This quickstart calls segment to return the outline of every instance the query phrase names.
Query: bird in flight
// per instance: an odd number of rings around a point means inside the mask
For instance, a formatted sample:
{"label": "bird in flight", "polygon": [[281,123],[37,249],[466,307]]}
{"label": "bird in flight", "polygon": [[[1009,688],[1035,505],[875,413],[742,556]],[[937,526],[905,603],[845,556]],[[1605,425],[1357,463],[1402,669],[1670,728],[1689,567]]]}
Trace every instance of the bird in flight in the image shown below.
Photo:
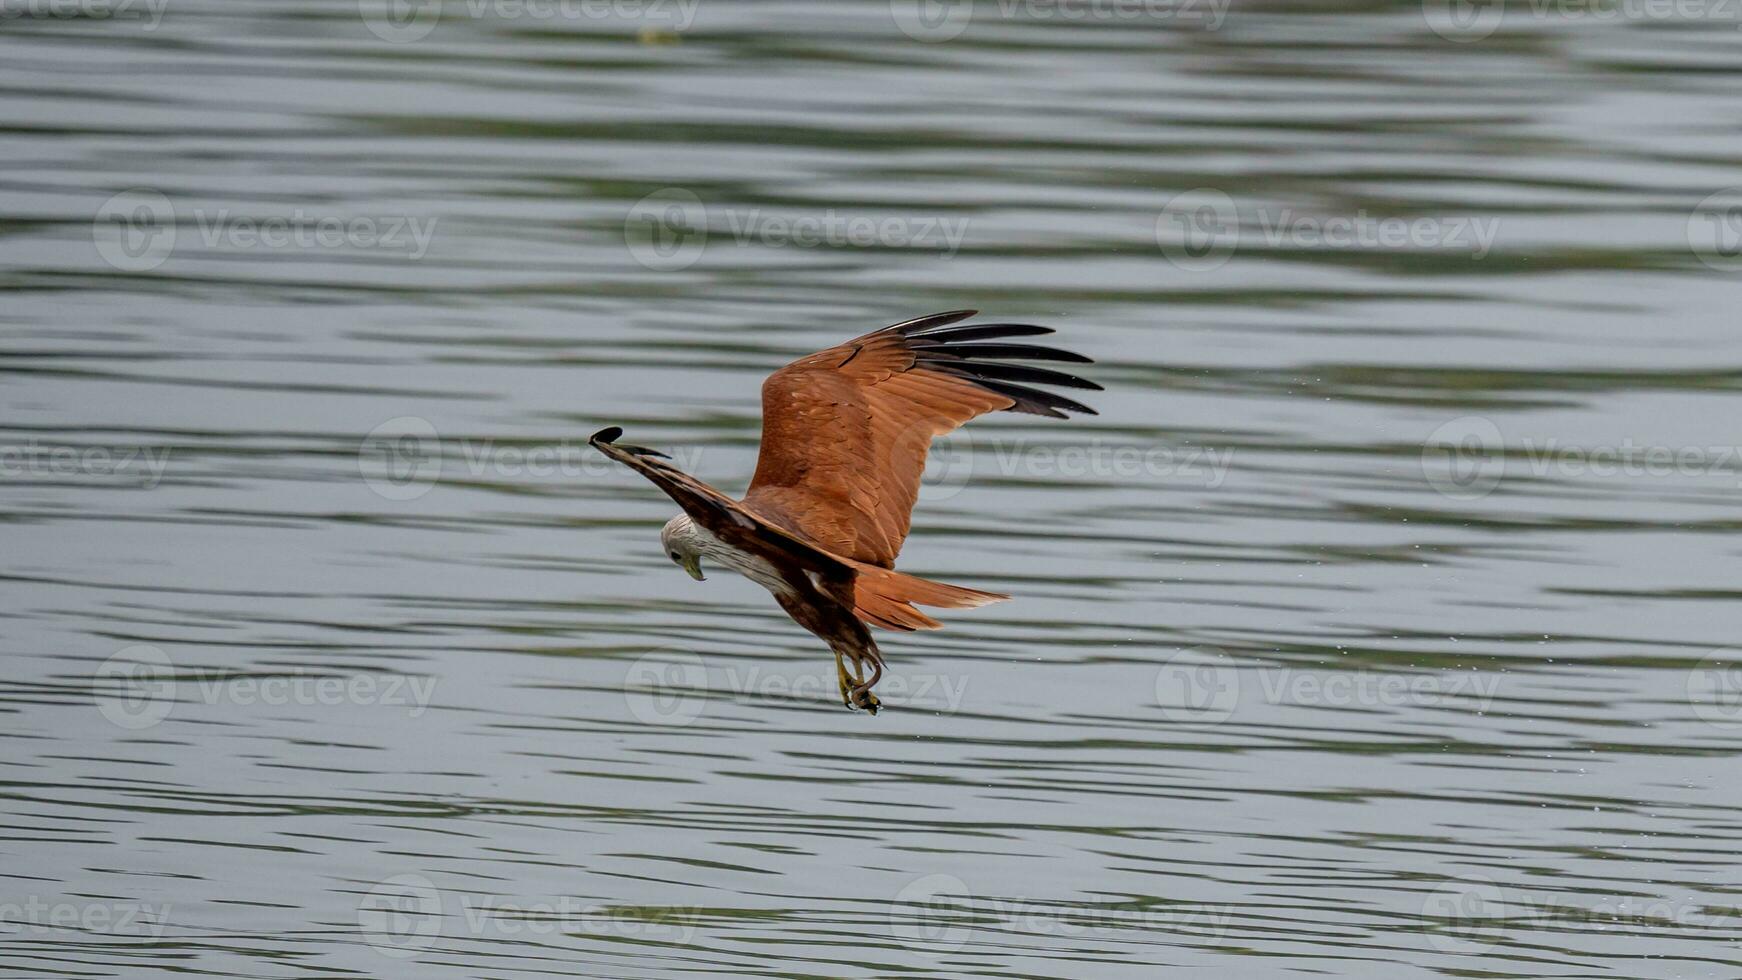
{"label": "bird in flight", "polygon": [[665,453],[617,442],[623,430],[611,426],[590,436],[589,445],[647,477],[684,511],[665,525],[660,536],[668,558],[700,581],[704,559],[734,570],[768,589],[792,619],[827,643],[835,655],[843,704],[875,714],[880,703],[871,690],[882,677],[883,660],[868,625],[901,632],[942,627],[915,606],[951,609],[978,607],[1010,597],[907,575],[892,568],[907,534],[931,441],[985,413],[1007,411],[1064,419],[1068,413],[1097,414],[1086,405],[1033,385],[1098,390],[1102,386],[1064,372],[1010,361],[1093,362],[1081,354],[1009,340],[1053,333],[1048,327],[1009,323],[951,326],[978,313],[964,309],[926,316],[889,326],[795,361],[769,376],[762,387],[763,430],[758,461],[749,489],[739,501],[664,462]]}

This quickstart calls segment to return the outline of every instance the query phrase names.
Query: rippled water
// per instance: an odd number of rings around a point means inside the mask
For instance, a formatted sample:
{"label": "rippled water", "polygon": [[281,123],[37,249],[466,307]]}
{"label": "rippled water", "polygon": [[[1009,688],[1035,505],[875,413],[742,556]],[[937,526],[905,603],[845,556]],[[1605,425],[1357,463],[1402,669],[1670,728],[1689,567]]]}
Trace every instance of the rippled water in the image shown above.
{"label": "rippled water", "polygon": [[[0,682],[0,976],[1144,976],[1197,967],[1210,976],[1734,977],[1741,971],[1742,671],[1738,671],[1742,369],[1736,251],[1742,129],[1742,12],[1536,5],[1458,10],[1405,3],[1226,3],[1102,18],[1045,5],[941,5],[924,21],[881,2],[514,6],[350,3],[82,0],[69,10],[6,3],[1,21],[0,451],[5,677]],[[754,465],[760,379],[785,360],[897,319],[957,306],[1060,327],[1062,344],[1096,356],[1100,416],[1063,424],[1008,414],[983,420],[938,453],[902,563],[911,571],[1018,596],[925,635],[884,637],[891,668],[877,718],[840,708],[829,655],[753,585],[723,572],[693,584],[657,548],[669,501],[585,449],[585,434],[612,423],[735,493]]]}

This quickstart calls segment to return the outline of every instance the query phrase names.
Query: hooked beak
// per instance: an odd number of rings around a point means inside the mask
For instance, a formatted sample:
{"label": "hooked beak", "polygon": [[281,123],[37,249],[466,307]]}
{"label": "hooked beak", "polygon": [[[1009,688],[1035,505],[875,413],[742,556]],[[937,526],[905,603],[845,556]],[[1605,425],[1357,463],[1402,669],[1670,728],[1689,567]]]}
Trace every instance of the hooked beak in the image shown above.
{"label": "hooked beak", "polygon": [[681,563],[682,568],[696,581],[705,581],[705,578],[701,570],[699,556],[692,556],[684,559]]}

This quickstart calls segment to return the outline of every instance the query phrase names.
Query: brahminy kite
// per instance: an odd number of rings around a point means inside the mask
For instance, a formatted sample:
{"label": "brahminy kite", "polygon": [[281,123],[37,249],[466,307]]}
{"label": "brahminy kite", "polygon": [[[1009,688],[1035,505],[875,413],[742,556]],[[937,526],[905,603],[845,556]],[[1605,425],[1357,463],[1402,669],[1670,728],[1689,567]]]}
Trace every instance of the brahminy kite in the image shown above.
{"label": "brahminy kite", "polygon": [[1008,342],[1009,338],[1051,334],[1049,327],[1009,323],[951,326],[978,313],[961,309],[892,325],[793,362],[772,374],[762,386],[763,429],[757,467],[746,495],[738,501],[660,460],[670,457],[650,449],[617,443],[623,431],[614,425],[591,436],[591,446],[644,475],[684,510],[663,527],[661,541],[669,559],[701,581],[703,559],[729,567],[768,589],[791,618],[827,643],[834,653],[843,704],[875,713],[880,703],[871,690],[882,677],[883,659],[867,626],[905,632],[942,626],[915,607],[971,608],[1006,599],[1007,595],[940,583],[895,571],[892,566],[908,533],[930,443],[983,413],[1009,411],[1065,419],[1068,412],[1096,415],[1090,407],[1032,384],[1102,391],[1100,385],[1063,372],[1008,361],[1093,362],[1088,357],[1055,348]]}

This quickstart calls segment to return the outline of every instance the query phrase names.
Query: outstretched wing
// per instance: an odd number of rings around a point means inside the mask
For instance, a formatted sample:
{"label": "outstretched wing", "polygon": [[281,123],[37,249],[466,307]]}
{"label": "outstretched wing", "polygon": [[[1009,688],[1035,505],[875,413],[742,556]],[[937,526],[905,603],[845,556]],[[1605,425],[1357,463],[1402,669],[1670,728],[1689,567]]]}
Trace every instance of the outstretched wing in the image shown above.
{"label": "outstretched wing", "polygon": [[952,325],[978,312],[966,310],[936,314],[897,324],[793,362],[770,376],[762,387],[763,434],[756,472],[743,502],[748,509],[816,543],[826,551],[869,564],[891,568],[906,537],[931,441],[980,415],[1002,410],[1067,419],[1066,412],[1096,414],[1090,407],[1031,384],[1099,390],[1101,386],[1063,372],[1008,362],[1026,360],[1092,363],[1088,357],[1056,349],[1008,342],[1009,338],[1050,334],[1049,328],[1023,324]]}
{"label": "outstretched wing", "polygon": [[756,514],[750,513],[741,504],[707,484],[662,461],[663,454],[641,447],[616,443],[623,430],[613,425],[589,437],[589,444],[610,458],[639,472],[666,493],[694,520],[723,542],[768,558],[783,557],[803,568],[834,579],[849,575],[851,568],[847,564]]}

